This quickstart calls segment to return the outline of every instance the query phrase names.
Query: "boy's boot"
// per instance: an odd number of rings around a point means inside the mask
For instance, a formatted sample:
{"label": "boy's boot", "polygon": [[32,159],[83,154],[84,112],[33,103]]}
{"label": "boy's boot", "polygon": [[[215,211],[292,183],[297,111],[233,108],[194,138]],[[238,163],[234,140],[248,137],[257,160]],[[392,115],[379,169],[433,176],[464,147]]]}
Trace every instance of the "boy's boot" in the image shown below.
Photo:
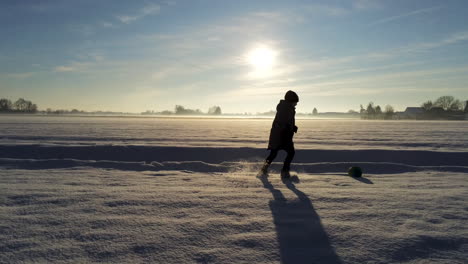
{"label": "boy's boot", "polygon": [[270,165],[271,164],[267,161],[265,161],[260,171],[261,174],[263,175],[267,175],[268,173],[268,169]]}
{"label": "boy's boot", "polygon": [[281,172],[281,178],[286,179],[291,177],[290,174],[290,166],[285,164],[282,169]]}

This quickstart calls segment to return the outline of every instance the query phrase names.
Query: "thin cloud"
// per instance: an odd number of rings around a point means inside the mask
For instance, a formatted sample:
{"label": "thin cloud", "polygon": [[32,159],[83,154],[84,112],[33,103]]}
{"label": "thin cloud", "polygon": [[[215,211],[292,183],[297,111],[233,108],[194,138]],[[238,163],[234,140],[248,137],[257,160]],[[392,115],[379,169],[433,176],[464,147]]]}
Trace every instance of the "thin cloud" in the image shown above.
{"label": "thin cloud", "polygon": [[424,45],[428,47],[426,48],[434,48],[446,45],[455,44],[455,43],[468,40],[468,31],[463,31],[465,32],[458,32],[453,34],[447,38],[446,38],[441,41],[433,43],[428,44]]}
{"label": "thin cloud", "polygon": [[361,11],[380,8],[382,7],[381,2],[377,0],[353,0],[350,6],[341,6],[329,4],[310,4],[306,5],[301,8],[300,12],[305,11],[317,15],[324,15],[337,17],[342,16],[348,15],[356,11]]}
{"label": "thin cloud", "polygon": [[169,6],[173,6],[177,4],[177,2],[176,1],[168,0],[169,1],[164,1],[163,3]]}
{"label": "thin cloud", "polygon": [[25,79],[30,77],[34,75],[36,73],[34,72],[25,72],[21,73],[8,73],[3,75],[7,77],[9,78],[20,79]]}
{"label": "thin cloud", "polygon": [[363,10],[381,8],[382,6],[382,5],[381,1],[375,0],[355,0],[353,3],[353,7],[354,9]]}
{"label": "thin cloud", "polygon": [[399,15],[389,17],[378,20],[373,22],[368,25],[371,26],[372,26],[389,22],[398,20],[404,18],[412,16],[414,16],[422,14],[429,13],[442,8],[442,6],[436,6],[434,7],[426,8],[413,11],[409,12]]}
{"label": "thin cloud", "polygon": [[263,11],[265,12],[257,12],[251,13],[249,17],[246,18],[251,19],[263,19],[263,20],[280,24],[299,24],[305,21],[304,17],[298,14],[294,13],[277,12],[271,11],[267,12]]}
{"label": "thin cloud", "polygon": [[150,4],[148,5],[147,5],[141,9],[136,14],[130,15],[121,15],[117,16],[117,19],[121,22],[127,24],[129,24],[135,21],[143,18],[150,15],[155,15],[159,13],[161,9],[160,5],[154,4]]}
{"label": "thin cloud", "polygon": [[344,15],[349,14],[351,10],[343,7],[328,5],[316,4],[313,4],[305,6],[301,9],[307,11],[308,13],[319,14],[324,14],[330,16],[340,16]]}
{"label": "thin cloud", "polygon": [[376,74],[348,78],[336,77],[332,77],[333,74],[319,80],[314,81],[310,78],[302,79],[282,80],[276,83],[267,82],[261,83],[246,83],[238,88],[230,91],[229,93],[234,96],[269,95],[279,95],[288,90],[294,90],[304,94],[312,94],[318,96],[322,96],[343,95],[348,94],[352,95],[361,94],[380,94],[401,89],[402,92],[407,90],[403,87],[413,86],[420,91],[426,91],[429,87],[440,85],[440,83],[447,83],[453,76],[468,73],[468,65],[461,67],[453,67],[395,72],[390,73]]}
{"label": "thin cloud", "polygon": [[111,28],[115,26],[111,23],[106,21],[105,21],[101,23],[101,26],[105,28]]}
{"label": "thin cloud", "polygon": [[[156,4],[148,4],[139,10],[139,11],[132,15],[120,15],[114,16],[118,21],[125,24],[129,24],[143,18],[147,16],[159,14],[161,7]],[[70,26],[71,30],[76,31],[80,33],[85,36],[91,36],[96,34],[100,28],[107,29],[119,27],[119,23],[116,23],[106,20],[99,22],[95,24],[90,24],[74,25]]]}
{"label": "thin cloud", "polygon": [[462,31],[460,32],[456,32],[442,39],[437,41],[425,42],[417,43],[406,46],[383,52],[372,53],[368,55],[368,57],[378,59],[383,59],[397,56],[401,56],[403,54],[426,52],[429,50],[438,48],[464,41],[468,41],[468,31]]}
{"label": "thin cloud", "polygon": [[77,70],[77,68],[72,66],[58,66],[54,68],[54,71],[57,72],[72,72]]}
{"label": "thin cloud", "polygon": [[75,60],[69,61],[68,63],[54,67],[52,70],[54,72],[84,72],[90,69],[90,68],[101,67],[108,69],[108,65],[104,67],[106,60],[104,56],[99,52],[95,51],[93,52],[89,52],[77,54],[75,56]]}
{"label": "thin cloud", "polygon": [[151,78],[156,81],[159,81],[165,79],[175,72],[176,72],[176,69],[171,67],[154,72],[151,76]]}
{"label": "thin cloud", "polygon": [[[274,69],[269,77],[270,82],[280,80],[279,84],[273,84],[269,83],[268,86],[276,86],[289,85],[293,88],[305,82],[344,75],[355,74],[364,74],[369,72],[402,67],[403,66],[412,66],[420,63],[407,63],[365,68],[356,68],[354,64],[356,61],[368,60],[372,62],[389,59],[400,56],[404,54],[417,53],[467,40],[468,40],[468,32],[456,32],[441,39],[430,42],[422,43],[417,43],[381,52],[373,52],[364,54],[335,58],[325,58],[310,60],[294,60],[294,64],[286,58],[282,58],[281,68]],[[253,85],[257,87],[263,87],[263,79],[257,82],[255,78],[251,78],[248,73],[244,72],[234,77],[234,80],[250,87]],[[205,30],[203,34],[190,35],[189,39],[204,39],[211,34],[215,33],[223,38],[223,33],[230,24],[217,26],[215,29]],[[246,66],[239,62],[233,60],[233,64],[239,66]],[[157,74],[152,78],[159,79],[161,74]],[[340,85],[344,85],[353,80],[346,80],[346,83],[340,83]],[[227,65],[220,64],[216,66],[222,68]],[[263,17],[276,17],[270,14]],[[331,83],[327,84],[322,83],[323,86],[332,85]],[[180,43],[192,43],[187,40]],[[308,78],[304,78],[304,73],[307,73]],[[280,87],[281,92],[284,87]],[[174,38],[166,38],[172,40]],[[197,49],[200,47],[193,47]]]}
{"label": "thin cloud", "polygon": [[53,70],[55,72],[74,72],[83,71],[85,70],[92,65],[98,62],[99,61],[87,62],[78,62],[74,61],[67,65],[62,65],[54,67]]}

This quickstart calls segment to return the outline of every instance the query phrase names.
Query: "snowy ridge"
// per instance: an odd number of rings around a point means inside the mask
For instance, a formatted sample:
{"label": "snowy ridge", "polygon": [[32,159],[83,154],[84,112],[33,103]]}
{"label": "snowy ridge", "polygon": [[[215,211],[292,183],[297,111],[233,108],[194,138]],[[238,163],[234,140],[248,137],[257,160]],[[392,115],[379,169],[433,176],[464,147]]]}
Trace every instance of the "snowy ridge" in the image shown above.
{"label": "snowy ridge", "polygon": [[[221,173],[241,171],[246,167],[259,168],[261,161],[253,162],[223,162],[219,164],[213,164],[200,161],[175,161],[153,162],[148,163],[144,162],[118,161],[101,160],[97,161],[93,160],[61,159],[18,159],[0,158],[0,167],[7,169],[28,169],[32,170],[45,169],[78,168],[82,167],[131,171],[176,171],[197,172],[210,173],[217,172]],[[394,174],[408,172],[433,171],[446,172],[463,172],[468,173],[468,166],[417,166],[397,163],[383,162],[323,162],[319,163],[296,163],[292,166],[294,170],[302,173],[345,173],[350,166],[359,166],[364,169],[364,173],[369,174]],[[271,165],[272,170],[278,172],[281,168],[281,163],[276,162]]]}
{"label": "snowy ridge", "polygon": [[[8,168],[40,169],[59,168],[86,167],[139,171],[152,170],[181,170],[199,172],[230,172],[247,163],[260,164],[268,152],[264,149],[246,148],[202,148],[129,146],[60,146],[21,145],[17,146],[0,146],[0,166]],[[294,170],[310,173],[345,172],[351,166],[361,166],[366,173],[379,174],[385,173],[390,174],[395,173],[423,171],[428,170],[458,172],[468,172],[468,152],[452,152],[369,150],[297,150],[294,166]],[[280,156],[272,169],[276,169],[282,157]]]}

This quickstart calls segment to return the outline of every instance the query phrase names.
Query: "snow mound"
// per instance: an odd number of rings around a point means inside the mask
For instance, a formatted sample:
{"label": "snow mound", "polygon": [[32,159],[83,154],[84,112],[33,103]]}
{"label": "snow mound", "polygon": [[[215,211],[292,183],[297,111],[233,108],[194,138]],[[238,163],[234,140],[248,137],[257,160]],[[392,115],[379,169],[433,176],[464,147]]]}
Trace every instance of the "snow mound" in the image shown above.
{"label": "snow mound", "polygon": [[[31,145],[21,145],[17,146],[0,146],[0,166],[15,169],[49,169],[83,167],[136,171],[146,171],[173,170],[199,172],[229,172],[240,174],[258,172],[268,152],[263,149],[248,148],[164,147],[132,146],[53,146]],[[397,150],[297,150],[293,165],[293,169],[299,172],[310,173],[345,173],[350,166],[359,166],[363,168],[365,174],[393,174],[407,172],[429,171],[468,172],[468,152],[444,152]],[[284,153],[280,153],[276,161],[270,168],[274,171],[279,171]]]}

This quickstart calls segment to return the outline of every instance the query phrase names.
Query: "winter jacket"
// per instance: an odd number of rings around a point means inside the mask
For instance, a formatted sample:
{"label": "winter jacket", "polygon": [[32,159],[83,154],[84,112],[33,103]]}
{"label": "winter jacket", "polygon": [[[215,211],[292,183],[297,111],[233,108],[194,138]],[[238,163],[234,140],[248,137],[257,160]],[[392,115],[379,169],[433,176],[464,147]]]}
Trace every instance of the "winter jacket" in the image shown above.
{"label": "winter jacket", "polygon": [[295,125],[295,106],[290,101],[281,100],[276,108],[277,112],[271,128],[269,140],[268,149],[285,149],[283,150],[294,148],[293,139],[294,132],[297,131],[297,127]]}

